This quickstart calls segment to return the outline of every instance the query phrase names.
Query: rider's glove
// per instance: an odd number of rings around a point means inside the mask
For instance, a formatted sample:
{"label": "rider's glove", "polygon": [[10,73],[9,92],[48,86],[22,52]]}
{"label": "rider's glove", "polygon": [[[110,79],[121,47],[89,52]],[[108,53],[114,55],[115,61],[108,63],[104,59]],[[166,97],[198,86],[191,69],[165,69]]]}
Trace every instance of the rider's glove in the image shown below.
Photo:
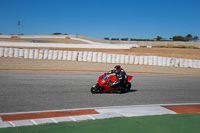
{"label": "rider's glove", "polygon": [[113,87],[115,84],[114,83],[110,83],[110,87]]}

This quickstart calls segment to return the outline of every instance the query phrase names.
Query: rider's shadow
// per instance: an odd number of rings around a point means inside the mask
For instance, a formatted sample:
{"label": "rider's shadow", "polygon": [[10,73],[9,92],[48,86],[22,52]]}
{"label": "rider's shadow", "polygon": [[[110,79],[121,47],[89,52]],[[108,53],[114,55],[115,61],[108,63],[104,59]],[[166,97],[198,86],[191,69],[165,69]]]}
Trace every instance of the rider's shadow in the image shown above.
{"label": "rider's shadow", "polygon": [[112,92],[104,92],[100,94],[123,94],[130,93],[138,91],[139,90],[137,90],[132,89],[124,93]]}
{"label": "rider's shadow", "polygon": [[139,90],[132,89],[127,92],[125,93],[129,93],[138,91]]}

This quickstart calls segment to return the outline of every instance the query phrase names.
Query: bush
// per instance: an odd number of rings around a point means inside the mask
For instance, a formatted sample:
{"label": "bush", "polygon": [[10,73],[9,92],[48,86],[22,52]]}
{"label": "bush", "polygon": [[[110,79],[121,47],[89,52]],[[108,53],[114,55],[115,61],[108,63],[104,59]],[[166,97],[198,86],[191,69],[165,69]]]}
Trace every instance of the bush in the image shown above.
{"label": "bush", "polygon": [[109,40],[109,38],[107,37],[105,37],[104,40]]}
{"label": "bush", "polygon": [[128,41],[128,38],[121,38],[122,41]]}
{"label": "bush", "polygon": [[53,33],[53,35],[61,35],[63,33]]}
{"label": "bush", "polygon": [[113,38],[110,40],[119,40],[119,38]]}

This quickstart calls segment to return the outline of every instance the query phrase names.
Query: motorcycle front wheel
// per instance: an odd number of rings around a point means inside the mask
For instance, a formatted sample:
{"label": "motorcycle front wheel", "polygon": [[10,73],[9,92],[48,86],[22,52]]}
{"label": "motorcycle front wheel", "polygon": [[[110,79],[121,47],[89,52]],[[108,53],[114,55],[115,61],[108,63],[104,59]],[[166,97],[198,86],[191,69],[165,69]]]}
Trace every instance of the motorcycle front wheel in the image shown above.
{"label": "motorcycle front wheel", "polygon": [[97,94],[102,92],[102,90],[103,92],[102,87],[100,87],[98,83],[96,84],[91,87],[91,93],[93,94]]}

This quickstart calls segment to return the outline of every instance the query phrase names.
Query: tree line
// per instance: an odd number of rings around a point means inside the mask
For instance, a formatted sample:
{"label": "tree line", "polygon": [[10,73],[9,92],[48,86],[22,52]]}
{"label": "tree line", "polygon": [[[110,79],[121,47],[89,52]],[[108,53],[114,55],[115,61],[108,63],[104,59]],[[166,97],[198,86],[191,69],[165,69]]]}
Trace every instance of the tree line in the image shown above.
{"label": "tree line", "polygon": [[199,37],[197,36],[192,36],[192,34],[188,34],[187,36],[174,36],[171,38],[169,38],[169,40],[159,36],[156,37],[158,38],[150,39],[141,39],[129,38],[131,39],[127,38],[120,38],[122,39],[116,38],[111,38],[111,39],[108,37],[103,38],[106,40],[114,40],[129,41],[187,41],[185,42],[191,41],[195,41],[195,42],[199,40]]}

